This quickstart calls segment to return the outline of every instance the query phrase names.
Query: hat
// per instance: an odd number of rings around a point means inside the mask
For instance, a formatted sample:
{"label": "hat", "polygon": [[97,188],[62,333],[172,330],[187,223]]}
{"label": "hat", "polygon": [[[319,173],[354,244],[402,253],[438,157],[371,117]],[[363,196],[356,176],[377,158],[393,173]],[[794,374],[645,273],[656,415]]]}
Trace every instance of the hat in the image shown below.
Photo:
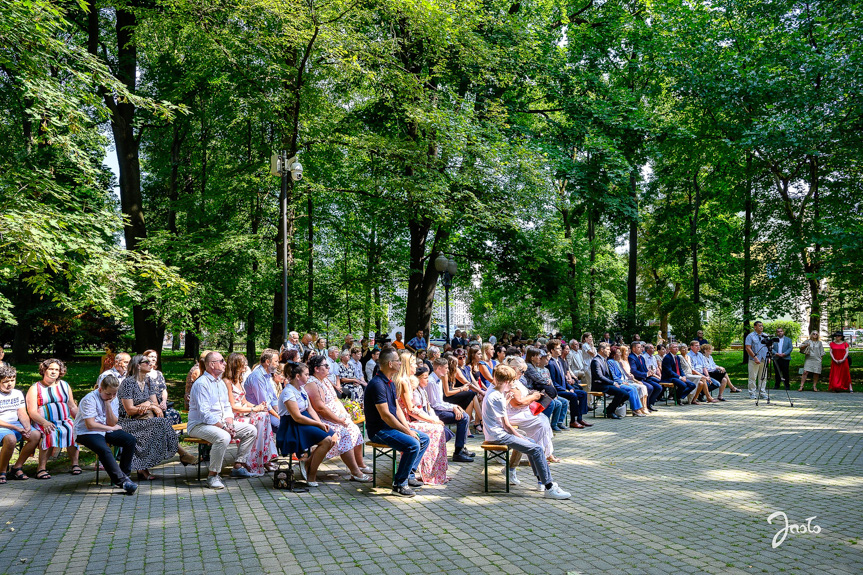
{"label": "hat", "polygon": [[838,337],[842,339],[844,342],[844,334],[842,331],[838,331],[837,329],[837,331],[833,333],[831,337],[834,338]]}

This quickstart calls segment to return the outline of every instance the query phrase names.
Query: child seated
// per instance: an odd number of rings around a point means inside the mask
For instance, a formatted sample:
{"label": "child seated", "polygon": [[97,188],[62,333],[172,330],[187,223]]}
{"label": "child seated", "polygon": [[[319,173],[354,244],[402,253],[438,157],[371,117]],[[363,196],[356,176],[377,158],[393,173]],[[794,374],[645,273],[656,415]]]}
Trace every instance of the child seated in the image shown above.
{"label": "child seated", "polygon": [[6,470],[18,442],[25,438],[26,441],[20,452],[15,465],[11,469],[11,478],[17,480],[25,480],[30,478],[23,473],[22,468],[27,459],[33,455],[41,438],[41,434],[37,429],[32,429],[23,393],[19,390],[15,389],[17,372],[15,368],[0,360],[0,446],[0,484],[7,483]]}
{"label": "child seated", "polygon": [[500,365],[494,369],[493,382],[494,388],[486,393],[482,406],[483,431],[486,441],[497,444],[506,445],[515,450],[527,455],[532,469],[543,489],[545,497],[555,499],[568,499],[571,494],[560,489],[558,485],[552,479],[543,448],[529,439],[511,425],[507,416],[506,407],[511,398],[510,384],[516,379],[516,373],[510,366]]}

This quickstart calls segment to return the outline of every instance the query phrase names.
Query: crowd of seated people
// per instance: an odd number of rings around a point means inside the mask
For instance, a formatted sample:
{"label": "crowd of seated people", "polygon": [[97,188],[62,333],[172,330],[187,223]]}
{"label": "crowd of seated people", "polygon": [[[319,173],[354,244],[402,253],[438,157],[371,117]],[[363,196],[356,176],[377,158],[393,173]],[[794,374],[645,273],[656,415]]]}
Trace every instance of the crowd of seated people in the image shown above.
{"label": "crowd of seated people", "polygon": [[[554,434],[593,427],[583,416],[596,407],[587,392],[600,392],[608,398],[605,416],[620,420],[627,402],[634,417],[651,415],[669,383],[680,402],[694,405],[724,401],[724,391],[739,392],[712,358],[712,347],[705,341],[693,340],[688,349],[675,343],[653,345],[636,339],[629,345],[611,342],[608,335],[596,343],[589,332],[567,342],[560,337],[523,338],[519,331],[485,343],[461,330],[442,349],[429,344],[421,331],[406,344],[398,333],[393,345],[376,346],[374,340],[346,338],[341,349],[312,333],[291,332],[287,346],[281,350],[265,349],[253,367],[242,354],[205,350],[188,372],[184,396],[188,412],[186,434],[210,444],[207,486],[219,490],[229,444],[238,443],[230,474],[233,478],[259,477],[275,469],[278,456],[299,456],[301,473],[314,488],[321,463],[339,457],[355,482],[368,483],[370,470],[363,456],[364,435],[341,400],[360,402],[368,440],[392,446],[403,455],[393,478],[392,493],[412,497],[421,486],[448,483],[449,463],[472,463],[476,454],[468,450],[468,440],[477,435],[512,448],[509,482],[521,485],[516,470],[522,455],[527,455],[539,489],[552,498],[570,497],[552,481],[547,465],[561,461],[555,454]],[[67,366],[58,358],[40,363],[41,380],[33,384],[25,395],[15,389],[16,371],[6,363],[0,365],[0,470],[6,470],[18,442],[24,442],[18,459],[0,479],[27,479],[22,464],[38,450],[37,479],[51,479],[46,462],[56,449],[67,449],[74,476],[80,474],[77,444],[94,451],[114,484],[132,494],[138,489],[131,472],[140,482],[158,479],[151,469],[178,454],[183,465],[197,462],[197,457],[183,449],[172,426],[182,419],[168,401],[166,378],[158,369],[159,354],[153,349],[136,355],[112,352],[92,391],[77,404],[65,376]],[[120,446],[119,462],[110,450]]]}

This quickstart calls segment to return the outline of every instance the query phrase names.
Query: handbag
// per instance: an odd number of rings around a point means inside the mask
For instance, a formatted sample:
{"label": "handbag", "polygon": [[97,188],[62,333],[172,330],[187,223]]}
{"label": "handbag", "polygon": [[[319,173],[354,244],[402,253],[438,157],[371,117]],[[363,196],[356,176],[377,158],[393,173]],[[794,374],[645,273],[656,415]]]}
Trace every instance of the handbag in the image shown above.
{"label": "handbag", "polygon": [[622,404],[615,409],[615,414],[622,418],[627,416],[626,415],[627,410],[626,405]]}
{"label": "handbag", "polygon": [[280,462],[273,474],[273,481],[274,489],[287,490],[292,482],[292,477],[293,473],[292,469],[283,467]]}
{"label": "handbag", "polygon": [[537,401],[533,401],[529,406],[531,413],[536,416],[544,411],[551,403],[553,401],[551,397],[544,393],[543,392],[541,398]]}

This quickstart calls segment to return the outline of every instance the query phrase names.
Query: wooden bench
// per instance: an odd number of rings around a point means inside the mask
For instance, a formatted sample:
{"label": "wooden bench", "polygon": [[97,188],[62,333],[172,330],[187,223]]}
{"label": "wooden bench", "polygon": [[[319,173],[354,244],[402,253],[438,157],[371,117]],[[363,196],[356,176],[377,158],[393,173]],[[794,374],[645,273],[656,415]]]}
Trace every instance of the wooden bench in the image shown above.
{"label": "wooden bench", "polygon": [[673,391],[675,400],[675,404],[680,405],[680,400],[678,396],[678,391],[676,387],[673,383],[669,382],[660,382],[665,392],[665,404],[667,407],[668,403],[669,397]]}
{"label": "wooden bench", "polygon": [[396,461],[397,457],[395,448],[385,444],[370,441],[366,443],[372,448],[372,486],[376,488],[377,457],[389,457],[392,461],[392,477],[394,478],[396,471]]}
{"label": "wooden bench", "polygon": [[603,413],[606,418],[606,397],[603,392],[595,391],[588,391],[587,393],[589,397],[593,397],[594,398],[592,407],[593,417],[596,418],[596,411],[598,404],[598,399],[601,398],[603,405]]}
{"label": "wooden bench", "polygon": [[489,494],[489,478],[488,465],[490,460],[503,460],[505,468],[505,481],[506,485],[505,492],[510,493],[510,454],[511,448],[507,445],[498,444],[487,442],[482,442],[481,447],[484,451],[484,491]]}
{"label": "wooden bench", "polygon": [[[197,477],[198,482],[201,480],[201,469],[202,463],[209,462],[212,444],[208,441],[186,435],[180,440],[199,445],[198,446]],[[181,436],[185,435],[185,431],[187,430],[187,423],[174,424],[172,427],[175,431],[179,431]],[[234,444],[239,444],[239,439],[234,439],[229,443]]]}

